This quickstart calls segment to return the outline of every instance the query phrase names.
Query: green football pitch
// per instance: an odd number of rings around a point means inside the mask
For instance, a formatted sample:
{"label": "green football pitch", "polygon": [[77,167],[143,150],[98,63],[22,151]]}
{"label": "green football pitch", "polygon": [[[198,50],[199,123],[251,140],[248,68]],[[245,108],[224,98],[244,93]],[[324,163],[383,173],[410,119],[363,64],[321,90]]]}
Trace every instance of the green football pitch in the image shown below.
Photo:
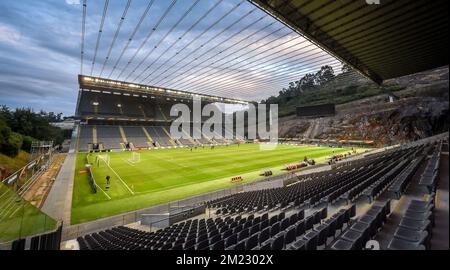
{"label": "green football pitch", "polygon": [[[331,154],[343,152],[349,152],[351,149],[307,146],[298,146],[278,145],[274,150],[261,150],[259,144],[244,144],[238,145],[208,147],[191,150],[187,148],[138,151],[141,160],[131,161],[132,152],[114,152],[98,154],[78,154],[72,204],[72,224],[76,224],[184,198],[264,178],[261,174],[262,169],[271,169],[275,175],[286,172],[284,164],[301,161],[306,157],[319,163],[327,161]],[[82,172],[86,167],[87,159],[92,165],[91,170],[98,186],[98,192],[94,194],[90,187],[87,174]],[[230,178],[235,176],[241,176],[244,180],[237,183],[232,183]],[[109,188],[107,188],[105,179],[108,174],[111,178]],[[97,155],[102,155],[103,159],[96,163]],[[102,161],[109,158],[109,162]]]}

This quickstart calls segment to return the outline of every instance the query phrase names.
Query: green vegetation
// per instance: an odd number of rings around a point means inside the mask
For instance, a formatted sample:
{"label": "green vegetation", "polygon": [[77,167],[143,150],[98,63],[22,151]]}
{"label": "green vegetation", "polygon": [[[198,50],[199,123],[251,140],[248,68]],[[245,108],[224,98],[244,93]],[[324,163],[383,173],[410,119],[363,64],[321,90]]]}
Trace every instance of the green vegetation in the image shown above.
{"label": "green vegetation", "polygon": [[47,113],[43,111],[36,113],[29,108],[19,108],[14,111],[5,106],[0,106],[0,153],[13,157],[18,156],[19,150],[30,151],[32,141],[37,140],[47,141],[52,140],[57,144],[61,144],[65,138],[70,137],[70,131],[65,131],[57,127],[50,125],[50,122],[61,121],[61,114]]}
{"label": "green vegetation", "polygon": [[299,80],[294,82],[289,83],[288,87],[281,90],[278,96],[271,96],[266,100],[262,100],[261,103],[275,104],[279,104],[279,117],[295,114],[297,106],[306,106],[332,103],[337,104],[341,104],[357,100],[364,98],[397,91],[404,88],[394,86],[386,87],[377,85],[368,81],[364,83],[348,78],[358,78],[364,80],[361,76],[351,70],[348,66],[344,65],[341,74],[335,75],[332,66],[323,66],[320,70],[315,73],[311,73],[307,74]]}
{"label": "green vegetation", "polygon": [[[104,161],[100,161],[97,166],[95,154],[79,154],[77,159],[72,206],[72,224],[80,223],[159,204],[200,194],[239,184],[262,179],[261,170],[269,168],[276,174],[285,173],[284,164],[301,161],[306,157],[320,163],[327,161],[328,157],[334,153],[350,151],[349,149],[279,145],[275,150],[261,150],[258,144],[247,144],[216,147],[214,150],[209,147],[195,149],[191,153],[190,149],[168,149],[140,151],[141,159],[139,163],[130,163],[131,152],[112,152],[107,154],[110,160],[109,167]],[[89,184],[88,175],[81,171],[85,169],[87,157],[92,165],[91,169],[98,186],[98,192],[94,194]],[[233,183],[229,180],[234,176],[241,176],[244,180],[239,183]],[[106,188],[106,175],[111,176],[111,185],[109,189]]]}
{"label": "green vegetation", "polygon": [[23,237],[42,233],[56,229],[57,222],[26,201],[22,199],[11,189],[0,182],[0,243],[6,242]]}
{"label": "green vegetation", "polygon": [[0,164],[3,169],[10,172],[10,173],[14,172],[18,170],[27,164],[29,161],[30,154],[22,150],[20,150],[17,156],[13,158],[3,154],[0,154]]}
{"label": "green vegetation", "polygon": [[[29,161],[29,152],[31,148],[32,141],[39,140],[53,140],[58,144],[62,142],[67,135],[59,128],[51,126],[50,123],[62,115],[56,116],[51,113],[48,114],[44,112],[36,113],[29,109],[17,109],[13,112],[7,106],[0,106],[0,177],[5,177],[26,165]],[[56,228],[56,221],[50,218],[28,202],[23,199],[13,190],[0,182],[0,242],[5,242],[26,236],[43,233]]]}

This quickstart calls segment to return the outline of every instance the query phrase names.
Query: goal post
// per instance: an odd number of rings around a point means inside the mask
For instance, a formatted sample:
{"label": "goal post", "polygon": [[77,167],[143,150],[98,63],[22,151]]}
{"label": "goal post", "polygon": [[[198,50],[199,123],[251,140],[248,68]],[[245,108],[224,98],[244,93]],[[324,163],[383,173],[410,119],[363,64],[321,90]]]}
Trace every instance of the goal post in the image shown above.
{"label": "goal post", "polygon": [[141,161],[141,157],[140,153],[136,152],[132,152],[129,160],[130,163],[139,163]]}
{"label": "goal post", "polygon": [[104,164],[106,164],[108,167],[110,164],[110,156],[107,154],[100,154],[102,155],[97,155],[96,158],[95,162],[97,167],[99,167]]}

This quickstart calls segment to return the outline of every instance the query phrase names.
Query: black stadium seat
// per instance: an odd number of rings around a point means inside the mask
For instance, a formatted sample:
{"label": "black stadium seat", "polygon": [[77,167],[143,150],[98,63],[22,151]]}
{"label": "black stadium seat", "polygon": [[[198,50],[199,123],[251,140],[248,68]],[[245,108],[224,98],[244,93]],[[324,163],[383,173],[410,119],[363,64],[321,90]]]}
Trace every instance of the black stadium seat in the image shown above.
{"label": "black stadium seat", "polygon": [[225,240],[225,247],[229,247],[236,244],[237,242],[237,236],[238,235],[234,234],[230,236]]}
{"label": "black stadium seat", "polygon": [[278,222],[274,224],[270,227],[270,236],[273,237],[280,232],[280,223]]}
{"label": "black stadium seat", "polygon": [[282,232],[278,234],[277,234],[272,243],[271,244],[271,250],[280,250],[284,248],[284,244],[285,234],[286,233]]}
{"label": "black stadium seat", "polygon": [[[377,201],[382,197],[391,197],[388,191],[385,196],[378,197],[383,190],[388,190],[389,184],[394,184],[404,172],[410,174],[408,162],[416,166],[415,157],[423,155],[426,148],[420,145],[372,154],[331,171],[311,173],[306,176],[300,176],[301,180],[288,186],[237,193],[206,202],[206,207],[213,213],[213,218],[185,220],[154,232],[146,232],[122,226],[90,234],[77,239],[80,249],[85,250],[195,250],[279,250],[283,249],[296,250],[313,250],[322,249],[345,250],[362,250],[370,239],[377,236],[390,218],[391,200]],[[416,250],[429,249],[434,224],[435,198],[434,187],[426,179],[422,182],[430,192],[428,201],[412,200],[397,223],[397,228],[391,232],[392,238],[388,245],[388,249],[411,249]],[[351,202],[359,198],[363,194],[368,194],[376,200],[364,214],[356,216],[356,203],[344,207],[342,203]],[[51,237],[45,237],[35,240],[31,239],[30,249],[38,249],[54,242]],[[422,177],[435,177],[437,158],[433,158],[432,163]],[[17,241],[16,248],[22,248]]]}
{"label": "black stadium seat", "polygon": [[270,238],[270,227],[268,227],[261,231],[261,233],[259,235],[259,240],[258,238],[259,244],[261,244]]}
{"label": "black stadium seat", "polygon": [[225,246],[224,244],[224,240],[219,240],[221,241],[218,241],[214,244],[213,245],[211,249],[212,250],[224,250]]}
{"label": "black stadium seat", "polygon": [[250,250],[257,246],[258,244],[258,236],[259,238],[258,234],[256,234],[252,236],[247,239],[246,244],[246,248],[244,249],[249,250]]}

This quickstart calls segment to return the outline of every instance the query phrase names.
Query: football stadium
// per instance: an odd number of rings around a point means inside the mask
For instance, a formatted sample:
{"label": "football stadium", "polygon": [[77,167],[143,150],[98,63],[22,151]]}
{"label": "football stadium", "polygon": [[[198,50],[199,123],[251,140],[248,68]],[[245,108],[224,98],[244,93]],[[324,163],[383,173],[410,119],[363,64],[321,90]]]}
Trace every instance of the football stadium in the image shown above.
{"label": "football stadium", "polygon": [[69,250],[90,251],[109,250],[182,251],[273,252],[281,250],[288,252],[339,250],[449,250],[448,181],[449,98],[448,83],[448,14],[445,1],[285,0],[178,0],[67,1],[2,1],[0,25],[2,61],[0,75],[0,250]]}

